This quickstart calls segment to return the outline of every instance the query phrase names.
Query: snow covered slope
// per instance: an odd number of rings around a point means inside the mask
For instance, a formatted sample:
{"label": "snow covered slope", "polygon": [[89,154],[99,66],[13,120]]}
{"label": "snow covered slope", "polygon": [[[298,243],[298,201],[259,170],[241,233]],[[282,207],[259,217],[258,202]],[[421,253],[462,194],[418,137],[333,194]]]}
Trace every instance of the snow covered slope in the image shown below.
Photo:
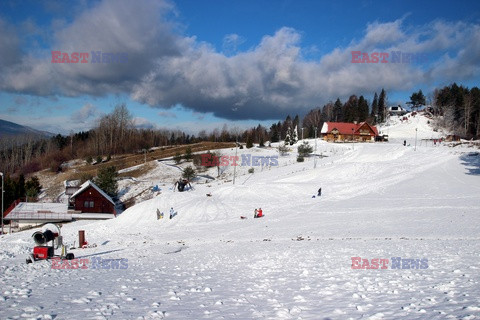
{"label": "snow covered slope", "polygon": [[[414,144],[415,133],[417,133],[417,137],[419,144],[422,139],[436,139],[447,136],[447,133],[441,131],[437,132],[433,131],[430,123],[432,120],[420,114],[412,115],[414,113],[409,113],[404,116],[391,116],[385,124],[379,127],[380,134],[386,134],[392,142],[399,142],[405,140],[410,144]],[[401,120],[405,117],[408,120]]]}
{"label": "snow covered slope", "polygon": [[[296,164],[296,152],[279,159],[279,166],[255,167],[254,174],[248,174],[249,167],[238,167],[235,185],[231,182],[233,167],[224,168],[223,179],[194,184],[194,190],[180,193],[165,187],[157,197],[131,207],[113,221],[77,222],[63,226],[64,239],[72,244],[79,230],[85,230],[87,241],[97,247],[73,250],[77,257],[90,260],[86,269],[51,269],[52,264],[44,261],[26,265],[24,259],[33,246],[30,231],[0,237],[0,318],[89,319],[257,319],[346,319],[350,318],[391,319],[457,318],[472,319],[480,317],[480,304],[478,299],[480,263],[480,161],[474,150],[453,148],[446,145],[436,146],[403,147],[403,139],[414,139],[409,123],[398,124],[389,128],[389,136],[399,138],[388,143],[366,144],[329,144],[318,140],[317,152],[327,156],[317,160],[316,169],[312,158]],[[367,259],[389,259],[388,269],[352,269],[352,256]],[[422,269],[392,269],[395,258],[408,259],[427,259],[429,267]],[[97,267],[99,259],[126,259],[127,269],[105,269]],[[275,149],[256,148],[239,152],[270,156],[276,155]],[[167,214],[171,206],[179,214],[173,219],[157,220],[156,209]],[[420,118],[427,138],[436,134],[428,126],[425,119]],[[253,219],[253,209],[263,208],[265,218]],[[222,150],[223,155],[235,155],[235,150]],[[313,198],[320,186],[323,196]]]}

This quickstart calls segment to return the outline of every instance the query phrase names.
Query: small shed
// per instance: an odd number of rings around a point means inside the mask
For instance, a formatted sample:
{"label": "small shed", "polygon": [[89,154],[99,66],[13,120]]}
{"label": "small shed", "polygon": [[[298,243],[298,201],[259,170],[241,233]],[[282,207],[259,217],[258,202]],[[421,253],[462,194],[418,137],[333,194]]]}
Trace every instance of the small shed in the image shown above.
{"label": "small shed", "polygon": [[388,111],[390,115],[395,115],[402,116],[406,114],[407,114],[407,110],[406,110],[399,105],[397,106],[393,106],[389,107]]}
{"label": "small shed", "polygon": [[65,194],[70,197],[76,192],[80,189],[80,180],[65,180],[64,184],[65,186]]}
{"label": "small shed", "polygon": [[70,199],[74,205],[74,210],[78,212],[85,213],[115,214],[115,204],[111,197],[108,195],[95,184],[89,180],[80,186],[80,189],[73,194]]}

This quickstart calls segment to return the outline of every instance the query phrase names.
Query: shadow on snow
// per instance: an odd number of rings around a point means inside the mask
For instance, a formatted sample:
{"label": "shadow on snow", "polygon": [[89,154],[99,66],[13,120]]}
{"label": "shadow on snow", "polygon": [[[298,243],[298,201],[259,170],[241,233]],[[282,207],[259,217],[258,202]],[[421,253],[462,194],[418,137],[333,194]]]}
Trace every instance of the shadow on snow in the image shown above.
{"label": "shadow on snow", "polygon": [[468,176],[469,175],[480,175],[480,153],[478,152],[471,152],[461,156],[460,159],[462,160],[462,164],[466,167]]}

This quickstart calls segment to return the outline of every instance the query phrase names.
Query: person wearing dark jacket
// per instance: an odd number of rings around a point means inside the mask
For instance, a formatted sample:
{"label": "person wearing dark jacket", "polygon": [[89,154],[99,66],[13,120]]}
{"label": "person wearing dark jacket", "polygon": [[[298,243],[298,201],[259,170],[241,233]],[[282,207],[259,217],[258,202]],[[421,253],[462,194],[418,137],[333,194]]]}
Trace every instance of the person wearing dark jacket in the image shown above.
{"label": "person wearing dark jacket", "polygon": [[317,196],[320,197],[321,195],[322,188],[320,188],[319,187]]}

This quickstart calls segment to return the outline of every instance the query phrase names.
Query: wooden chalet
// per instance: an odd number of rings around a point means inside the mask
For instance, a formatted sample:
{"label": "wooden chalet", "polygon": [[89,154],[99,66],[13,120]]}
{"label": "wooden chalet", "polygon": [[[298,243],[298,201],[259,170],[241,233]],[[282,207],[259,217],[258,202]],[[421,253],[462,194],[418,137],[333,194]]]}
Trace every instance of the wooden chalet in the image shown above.
{"label": "wooden chalet", "polygon": [[366,122],[356,123],[334,122],[325,122],[322,127],[321,132],[323,139],[327,141],[338,142],[352,141],[361,142],[374,142],[376,137],[378,136],[378,131],[376,127],[371,125]]}
{"label": "wooden chalet", "polygon": [[88,213],[111,214],[115,214],[115,204],[111,197],[109,196],[90,180],[80,186],[79,190],[77,190],[70,198],[70,200],[73,204],[75,212]]}

